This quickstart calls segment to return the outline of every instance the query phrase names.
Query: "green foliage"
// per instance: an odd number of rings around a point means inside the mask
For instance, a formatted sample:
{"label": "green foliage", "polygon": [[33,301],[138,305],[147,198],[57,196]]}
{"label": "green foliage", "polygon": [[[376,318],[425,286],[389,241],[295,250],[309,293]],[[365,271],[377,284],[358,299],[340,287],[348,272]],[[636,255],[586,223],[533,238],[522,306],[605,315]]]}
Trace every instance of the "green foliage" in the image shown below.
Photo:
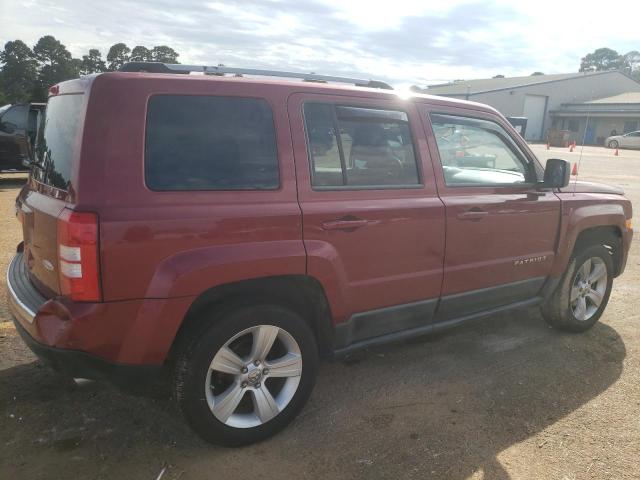
{"label": "green foliage", "polygon": [[8,103],[15,103],[29,101],[32,94],[37,76],[37,62],[31,49],[23,42],[19,40],[6,42],[4,49],[0,54],[0,61],[3,65],[1,82],[3,95]]}
{"label": "green foliage", "polygon": [[582,72],[599,71],[603,71],[621,69],[625,67],[624,56],[622,56],[616,51],[609,48],[600,48],[582,58],[579,71]]}
{"label": "green foliage", "polygon": [[3,73],[0,69],[0,106],[2,106],[10,102],[8,100],[4,93],[3,77]]}
{"label": "green foliage", "polygon": [[153,56],[152,51],[147,48],[143,46],[137,46],[133,48],[129,61],[133,61],[140,62],[149,62],[153,61]]}
{"label": "green foliage", "polygon": [[87,55],[83,55],[81,59],[73,58],[71,54],[61,42],[51,35],[42,36],[31,50],[22,40],[8,41],[0,52],[0,104],[23,102],[46,101],[49,87],[58,83],[84,75],[116,70],[128,61],[152,61],[168,63],[178,63],[179,54],[169,46],[164,45],[156,46],[151,49],[143,46],[136,46],[132,51],[125,43],[116,43],[110,47],[105,62],[99,49],[90,49]]}
{"label": "green foliage", "polygon": [[39,64],[39,70],[33,93],[34,100],[39,101],[46,101],[48,94],[47,90],[50,86],[79,76],[81,68],[81,60],[73,59],[70,53],[63,44],[52,36],[47,35],[39,39],[33,49],[34,56]]}
{"label": "green foliage", "polygon": [[640,52],[635,50],[629,52],[623,56],[626,69],[631,76],[640,82]]}
{"label": "green foliage", "polygon": [[62,43],[49,34],[40,38],[33,49],[34,58],[41,64],[48,65],[63,64],[71,60],[71,54]]}
{"label": "green foliage", "polygon": [[579,72],[615,70],[621,70],[630,75],[640,82],[640,52],[635,50],[622,55],[616,51],[608,48],[600,48],[582,58]]}
{"label": "green foliage", "polygon": [[89,49],[88,55],[84,55],[81,62],[80,73],[84,75],[105,72],[107,69],[105,61],[102,59],[101,52],[97,49]]}
{"label": "green foliage", "polygon": [[168,63],[179,63],[177,59],[179,55],[176,51],[169,47],[164,45],[153,47],[151,52],[153,61],[157,62]]}
{"label": "green foliage", "polygon": [[125,63],[129,61],[131,51],[126,44],[122,43],[117,43],[110,47],[107,56],[108,67],[107,67],[109,71],[113,71],[117,70]]}

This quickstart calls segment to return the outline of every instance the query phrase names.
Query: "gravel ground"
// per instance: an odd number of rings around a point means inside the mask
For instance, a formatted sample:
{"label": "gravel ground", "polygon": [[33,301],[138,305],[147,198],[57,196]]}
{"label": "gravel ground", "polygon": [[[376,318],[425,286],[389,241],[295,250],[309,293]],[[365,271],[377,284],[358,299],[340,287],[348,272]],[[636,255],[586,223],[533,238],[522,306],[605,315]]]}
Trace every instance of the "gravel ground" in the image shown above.
{"label": "gravel ground", "polygon": [[[616,280],[611,300],[601,322],[584,335],[561,334],[548,328],[536,310],[501,315],[438,335],[368,350],[340,362],[326,362],[321,368],[318,383],[309,404],[287,430],[267,442],[240,449],[217,448],[201,441],[182,423],[170,401],[131,397],[98,382],[71,389],[33,357],[17,336],[4,303],[0,301],[0,478],[23,479],[96,478],[156,479],[164,468],[162,479],[276,478],[557,479],[640,479],[640,336],[639,331],[640,255],[636,238],[625,275]],[[640,153],[621,150],[618,158],[608,149],[586,148],[580,166],[580,178],[622,186],[637,206],[640,199]],[[21,234],[13,216],[13,203],[21,181],[4,177],[0,182],[0,270],[4,271]],[[578,152],[533,146],[540,158],[560,157],[577,162]]]}

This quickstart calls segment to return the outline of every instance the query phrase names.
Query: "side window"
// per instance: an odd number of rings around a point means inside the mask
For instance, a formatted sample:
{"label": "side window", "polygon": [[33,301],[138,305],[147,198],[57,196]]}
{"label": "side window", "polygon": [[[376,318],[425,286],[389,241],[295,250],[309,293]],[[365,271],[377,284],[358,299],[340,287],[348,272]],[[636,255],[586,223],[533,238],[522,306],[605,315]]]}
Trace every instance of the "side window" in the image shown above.
{"label": "side window", "polygon": [[489,121],[436,114],[431,114],[431,121],[438,148],[447,186],[489,186],[527,183],[532,180],[531,169],[528,164],[517,152],[517,148],[511,141],[507,133],[498,125]]}
{"label": "side window", "polygon": [[253,190],[276,189],[279,185],[279,174],[274,125],[271,108],[265,100],[247,98],[229,97],[173,95],[156,95],[149,100],[147,116],[145,160],[145,174],[147,186],[154,190]]}
{"label": "side window", "polygon": [[311,164],[312,185],[319,187],[352,187],[411,186],[420,184],[416,159],[407,114],[401,111],[384,110],[316,103],[304,104],[305,127]]}

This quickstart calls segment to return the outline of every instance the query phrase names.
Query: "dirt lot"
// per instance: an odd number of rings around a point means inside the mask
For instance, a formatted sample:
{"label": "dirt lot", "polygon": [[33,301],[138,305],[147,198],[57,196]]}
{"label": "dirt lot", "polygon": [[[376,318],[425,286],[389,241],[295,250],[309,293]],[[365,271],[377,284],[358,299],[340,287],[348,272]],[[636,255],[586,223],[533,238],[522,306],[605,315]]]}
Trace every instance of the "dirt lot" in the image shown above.
{"label": "dirt lot", "polygon": [[[259,445],[233,450],[210,446],[197,439],[181,421],[170,402],[129,397],[106,385],[93,383],[74,390],[62,385],[56,375],[40,365],[19,340],[11,323],[0,323],[0,478],[23,479],[55,478],[156,479],[165,466],[164,479],[247,478],[303,478],[582,479],[617,479],[640,478],[640,316],[640,242],[635,241],[625,275],[615,282],[611,301],[601,323],[584,335],[561,334],[548,328],[535,310],[500,316],[437,336],[365,351],[345,361],[324,363],[313,397],[298,419],[280,435]],[[607,149],[587,148],[580,167],[580,178],[621,185],[636,205],[640,205],[640,152],[621,151],[617,158]],[[4,270],[21,233],[13,217],[13,201],[21,184],[5,178],[0,181],[0,270]],[[545,150],[543,146],[533,146],[541,158],[559,157],[577,161],[578,153],[569,154],[566,149]],[[4,303],[0,301],[0,320],[10,320]]]}

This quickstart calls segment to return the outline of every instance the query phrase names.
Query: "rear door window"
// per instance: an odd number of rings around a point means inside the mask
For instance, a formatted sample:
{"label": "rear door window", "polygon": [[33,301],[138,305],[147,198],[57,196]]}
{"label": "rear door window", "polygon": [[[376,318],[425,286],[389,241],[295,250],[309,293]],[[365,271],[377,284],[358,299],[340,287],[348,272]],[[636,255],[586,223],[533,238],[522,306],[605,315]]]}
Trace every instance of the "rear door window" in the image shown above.
{"label": "rear door window", "polygon": [[309,155],[311,160],[312,186],[317,187],[368,188],[414,186],[420,184],[417,163],[407,113],[401,111],[345,106],[317,103],[306,103],[304,107],[305,124]]}
{"label": "rear door window", "polygon": [[266,101],[261,99],[230,97],[174,95],[156,95],[149,100],[147,116],[145,162],[146,185],[153,190],[254,190],[277,189],[279,185],[279,174],[274,124],[272,110]]}

